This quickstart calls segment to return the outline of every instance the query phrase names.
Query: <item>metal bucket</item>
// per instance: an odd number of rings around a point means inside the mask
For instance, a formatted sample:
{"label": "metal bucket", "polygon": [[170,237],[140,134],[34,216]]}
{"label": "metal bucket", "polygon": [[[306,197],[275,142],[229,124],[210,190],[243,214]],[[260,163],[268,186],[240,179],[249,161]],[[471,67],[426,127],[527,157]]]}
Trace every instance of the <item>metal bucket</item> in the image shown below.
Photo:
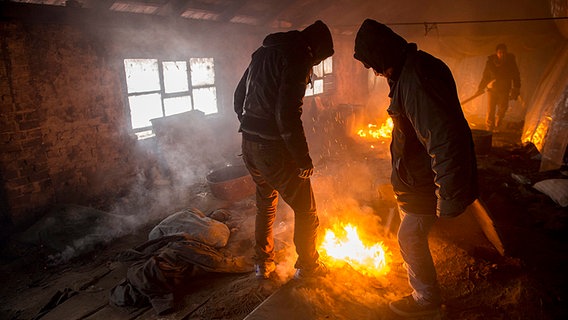
{"label": "metal bucket", "polygon": [[231,165],[215,169],[209,172],[206,177],[208,184],[213,195],[217,198],[224,200],[234,201],[242,199],[255,193],[256,189],[254,182],[248,171],[244,165]]}

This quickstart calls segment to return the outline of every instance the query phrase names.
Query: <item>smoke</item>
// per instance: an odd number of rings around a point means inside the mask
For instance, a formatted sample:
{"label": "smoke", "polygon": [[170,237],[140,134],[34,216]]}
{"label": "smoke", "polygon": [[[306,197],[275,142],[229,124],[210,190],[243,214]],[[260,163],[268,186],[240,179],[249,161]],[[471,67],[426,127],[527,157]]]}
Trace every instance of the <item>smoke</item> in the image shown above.
{"label": "smoke", "polygon": [[140,159],[150,159],[145,164],[142,160],[136,175],[127,191],[118,198],[105,199],[104,210],[74,205],[65,205],[55,208],[25,232],[19,239],[25,242],[41,245],[55,252],[47,257],[51,265],[60,264],[110,244],[114,240],[138,232],[148,225],[155,224],[164,218],[184,208],[199,208],[205,210],[214,206],[210,191],[207,184],[206,177],[211,170],[230,164],[239,164],[242,160],[237,157],[239,146],[236,126],[216,119],[193,114],[180,116],[170,122],[160,124],[156,127],[158,134],[153,144],[147,142],[137,144],[146,148],[139,152]]}
{"label": "smoke", "polygon": [[[385,139],[384,143],[370,142],[358,136],[355,130],[359,124],[378,121],[381,104],[376,108],[365,108],[361,106],[348,105],[328,106],[307,104],[304,110],[303,120],[311,155],[314,162],[314,174],[311,179],[320,223],[318,234],[318,245],[322,241],[326,229],[338,224],[352,224],[357,226],[362,239],[369,243],[383,241],[390,236],[384,226],[395,205],[389,181],[391,169],[388,148],[390,139]],[[292,276],[297,256],[293,242],[294,213],[284,201],[280,201],[277,210],[274,232],[277,255],[277,274],[284,283]]]}
{"label": "smoke", "polygon": [[[167,118],[155,126],[157,136],[150,140],[128,141],[131,150],[123,156],[128,167],[135,162],[133,176],[120,176],[131,181],[114,181],[110,175],[98,177],[97,188],[104,184],[108,188],[98,193],[110,195],[91,204],[100,210],[100,219],[92,221],[89,229],[83,229],[81,222],[76,222],[81,233],[60,233],[55,244],[45,237],[38,237],[37,232],[54,234],[63,229],[62,225],[65,213],[52,224],[48,223],[27,233],[31,234],[28,242],[45,245],[57,252],[50,257],[53,263],[60,263],[89,252],[118,238],[137,232],[146,225],[151,224],[180,209],[190,207],[205,208],[213,206],[209,201],[206,177],[210,170],[230,164],[241,164],[242,160],[238,157],[240,145],[236,116],[223,114],[226,102],[232,100],[232,90],[222,90],[220,85],[216,93],[220,113],[216,115],[181,114]],[[105,70],[123,68],[123,59],[141,57],[187,59],[194,57],[211,57],[215,59],[215,67],[223,79],[216,79],[216,84],[231,87],[231,82],[236,85],[250,57],[250,53],[258,43],[250,34],[246,34],[231,26],[219,26],[218,30],[199,25],[192,26],[192,31],[189,37],[186,28],[172,28],[171,24],[134,25],[127,27],[105,26],[96,23],[85,26],[85,37]],[[229,37],[238,44],[235,50],[226,50],[226,40],[212,41],[212,39],[225,39]],[[116,169],[123,170],[122,163],[116,163]],[[79,214],[85,210],[74,207]],[[117,75],[116,86],[121,85]],[[213,37],[219,33],[224,37]]]}
{"label": "smoke", "polygon": [[77,205],[68,204],[57,206],[53,208],[33,225],[19,235],[15,239],[23,243],[32,244],[49,250],[48,263],[57,264],[68,261],[70,259],[94,250],[108,243],[119,236],[132,232],[132,226],[136,225],[130,216],[121,216],[92,208]]}

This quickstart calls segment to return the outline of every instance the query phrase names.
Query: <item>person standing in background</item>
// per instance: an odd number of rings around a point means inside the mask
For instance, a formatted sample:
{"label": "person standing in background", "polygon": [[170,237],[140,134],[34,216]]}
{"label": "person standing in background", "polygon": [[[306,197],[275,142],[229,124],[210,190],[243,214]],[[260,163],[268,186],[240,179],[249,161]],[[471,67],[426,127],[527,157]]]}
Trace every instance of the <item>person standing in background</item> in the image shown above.
{"label": "person standing in background", "polygon": [[488,96],[488,101],[486,119],[486,129],[489,131],[495,131],[500,129],[503,124],[503,120],[509,107],[509,100],[515,100],[519,97],[521,84],[520,75],[515,56],[507,51],[506,45],[501,43],[496,46],[496,53],[488,56],[481,80],[478,86],[478,93],[483,93],[487,88]]}
{"label": "person standing in background", "polygon": [[317,233],[319,222],[310,177],[313,173],[313,164],[310,156],[301,118],[303,100],[307,86],[311,81],[312,68],[334,53],[331,32],[323,22],[319,20],[300,31],[296,30],[269,34],[263,41],[262,46],[253,53],[251,62],[241,78],[234,95],[234,109],[240,122],[239,130],[242,134],[242,152],[244,162],[256,185],[256,199],[257,213],[255,223],[255,269],[257,278],[266,279],[275,271],[273,228],[279,195],[294,210],[294,242],[297,254],[295,279],[299,279],[327,274],[327,268],[319,260],[319,254],[316,248]]}
{"label": "person standing in background", "polygon": [[442,298],[435,267],[429,247],[428,234],[438,218],[449,218],[459,216],[478,196],[477,166],[472,134],[461,107],[454,79],[450,70],[444,62],[417,48],[416,43],[410,43],[383,24],[367,18],[359,29],[355,39],[354,58],[360,61],[366,69],[372,68],[375,74],[386,78],[390,88],[390,104],[387,110],[393,121],[392,139],[390,148],[392,165],[391,181],[395,194],[401,220],[397,236],[401,254],[405,265],[412,293],[399,300],[390,302],[389,307],[395,313],[404,317],[414,317],[440,314]]}

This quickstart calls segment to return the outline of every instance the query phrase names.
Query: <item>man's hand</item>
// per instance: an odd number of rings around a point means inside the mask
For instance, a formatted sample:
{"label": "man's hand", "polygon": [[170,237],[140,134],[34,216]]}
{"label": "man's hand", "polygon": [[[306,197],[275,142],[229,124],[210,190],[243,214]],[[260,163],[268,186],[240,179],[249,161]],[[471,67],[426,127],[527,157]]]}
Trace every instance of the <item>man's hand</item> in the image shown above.
{"label": "man's hand", "polygon": [[300,173],[297,175],[301,178],[306,179],[310,178],[313,174],[313,167],[309,167],[307,168],[300,168]]}

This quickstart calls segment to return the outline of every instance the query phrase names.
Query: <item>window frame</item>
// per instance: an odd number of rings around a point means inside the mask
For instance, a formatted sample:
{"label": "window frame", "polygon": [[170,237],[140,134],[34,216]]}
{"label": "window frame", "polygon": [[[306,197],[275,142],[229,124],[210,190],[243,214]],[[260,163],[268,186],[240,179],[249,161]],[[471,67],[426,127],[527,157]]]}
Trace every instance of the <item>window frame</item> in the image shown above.
{"label": "window frame", "polygon": [[[178,113],[168,115],[166,111],[166,100],[168,99],[188,96],[190,104],[188,111],[202,110],[196,109],[194,97],[196,90],[211,88],[215,91],[215,111],[209,114],[218,114],[219,110],[216,79],[215,58],[211,57],[189,57],[185,59],[142,58],[123,58],[123,69],[124,75],[126,103],[130,114],[129,120],[130,128],[139,140],[151,137],[155,135],[152,124],[147,126],[134,128],[132,117],[132,107],[130,103],[130,98],[139,96],[155,94],[159,95],[161,116],[152,119],[174,116]],[[126,64],[128,60],[156,60],[157,66],[159,89],[155,90],[133,92],[129,92],[128,81],[128,72]],[[184,62],[186,64],[187,86],[187,90],[171,92],[166,91],[164,64],[169,62],[174,63]],[[192,59],[210,59],[213,63],[213,79],[212,84],[206,84],[192,85],[192,74],[191,65]]]}
{"label": "window frame", "polygon": [[[312,67],[312,72],[310,76],[310,82],[306,88],[305,97],[314,97],[320,95],[329,94],[333,89],[334,78],[333,65],[333,55],[320,62],[318,65]],[[317,81],[321,81],[321,92],[316,93],[314,85]],[[320,76],[316,75],[315,69],[321,67],[322,75]],[[326,72],[326,62],[328,62],[330,70]]]}

